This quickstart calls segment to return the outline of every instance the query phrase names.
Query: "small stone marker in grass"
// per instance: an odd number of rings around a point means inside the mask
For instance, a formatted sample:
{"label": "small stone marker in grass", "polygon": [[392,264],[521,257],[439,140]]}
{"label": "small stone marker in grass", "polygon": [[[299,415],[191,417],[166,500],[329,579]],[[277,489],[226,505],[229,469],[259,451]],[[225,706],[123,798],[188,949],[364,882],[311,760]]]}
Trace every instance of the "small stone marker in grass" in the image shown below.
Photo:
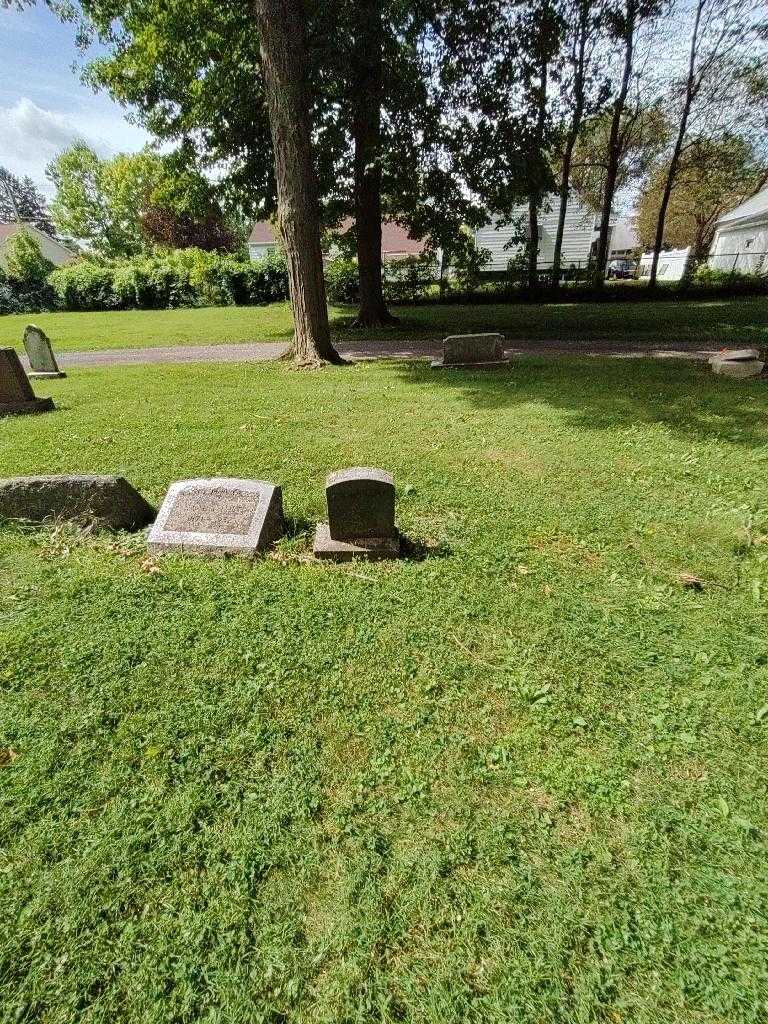
{"label": "small stone marker in grass", "polygon": [[36,398],[20,360],[13,348],[0,349],[0,416],[30,414],[54,410],[52,398]]}
{"label": "small stone marker in grass", "polygon": [[357,558],[372,560],[398,557],[400,553],[400,538],[395,525],[395,491],[393,476],[385,471],[373,468],[356,467],[329,474],[326,483],[326,494],[328,510],[328,523],[317,524],[313,554],[318,558],[345,561]]}
{"label": "small stone marker in grass", "polygon": [[496,333],[457,335],[446,337],[443,342],[443,358],[432,362],[432,368],[493,368],[508,365],[509,360],[504,357],[504,336]]}
{"label": "small stone marker in grass", "polygon": [[709,359],[712,370],[716,374],[740,379],[744,379],[760,375],[764,369],[765,363],[758,358],[760,354],[758,348],[745,348],[732,350],[723,350]]}
{"label": "small stone marker in grass", "polygon": [[0,518],[38,522],[61,520],[89,522],[101,528],[116,530],[136,530],[145,526],[155,518],[155,510],[123,477],[107,475],[50,475],[46,476],[22,477],[0,480]]}
{"label": "small stone marker in grass", "polygon": [[149,535],[148,546],[151,553],[190,553],[213,556],[238,555],[252,557],[267,548],[283,535],[285,529],[281,488],[267,481],[226,478],[182,480],[172,484]]}
{"label": "small stone marker in grass", "polygon": [[25,330],[23,340],[31,368],[29,378],[62,378],[67,375],[60,370],[52,350],[51,343],[44,331],[34,325],[28,325]]}

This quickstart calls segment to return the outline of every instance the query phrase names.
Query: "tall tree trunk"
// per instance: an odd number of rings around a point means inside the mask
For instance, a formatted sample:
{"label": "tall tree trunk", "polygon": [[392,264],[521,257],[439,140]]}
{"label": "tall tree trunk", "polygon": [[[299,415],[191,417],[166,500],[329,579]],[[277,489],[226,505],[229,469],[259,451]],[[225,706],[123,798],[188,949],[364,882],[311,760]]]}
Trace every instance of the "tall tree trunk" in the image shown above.
{"label": "tall tree trunk", "polygon": [[578,137],[584,112],[585,96],[585,58],[589,24],[590,0],[583,0],[580,6],[578,46],[575,62],[574,87],[574,105],[570,128],[567,136],[562,160],[558,220],[553,256],[552,277],[552,286],[557,289],[560,284],[561,260],[566,217],[570,188],[570,175],[573,153]]}
{"label": "tall tree trunk", "polygon": [[574,116],[572,127],[567,139],[562,162],[559,196],[559,203],[558,222],[553,255],[552,278],[552,285],[557,289],[560,284],[560,278],[563,242],[570,187],[570,171],[573,153],[578,133],[578,127],[573,127],[576,123],[576,116]]}
{"label": "tall tree trunk", "polygon": [[529,294],[534,298],[538,292],[538,262],[539,240],[538,209],[539,196],[537,192],[529,197],[528,210],[528,243],[527,274]]}
{"label": "tall tree trunk", "polygon": [[316,366],[325,362],[342,362],[331,342],[321,254],[318,191],[312,151],[307,49],[304,26],[306,19],[302,0],[253,0],[253,9],[259,34],[261,58],[274,152],[278,202],[277,219],[286,252],[289,285],[295,328],[293,353],[297,365]]}
{"label": "tall tree trunk", "polygon": [[[536,188],[530,190],[528,208],[529,234],[528,265],[528,286],[531,296],[537,296],[539,289],[538,261],[540,236],[538,213],[542,198],[540,189]],[[541,146],[546,118],[546,99],[548,68],[547,59],[542,59],[539,71],[539,82],[537,90],[537,127],[536,138],[539,145],[534,154],[532,171],[538,176],[540,170]]]}
{"label": "tall tree trunk", "polygon": [[610,232],[610,220],[621,158],[620,128],[630,84],[634,60],[634,42],[636,18],[636,0],[627,0],[625,12],[626,20],[624,40],[625,45],[624,60],[620,90],[614,102],[607,157],[606,176],[596,258],[593,274],[593,283],[596,288],[603,288],[607,263]]}
{"label": "tall tree trunk", "polygon": [[382,53],[382,23],[381,0],[355,0],[355,28],[353,90],[354,182],[357,248],[360,289],[360,304],[355,326],[372,327],[396,322],[387,309],[383,293],[382,270],[381,145]]}
{"label": "tall tree trunk", "polygon": [[699,28],[705,0],[698,0],[691,39],[685,97],[674,148],[669,165],[658,215],[653,255],[648,284],[650,288],[656,287],[658,266],[663,240],[667,211],[671,195],[675,182],[691,109],[696,93],[696,61],[697,57]]}

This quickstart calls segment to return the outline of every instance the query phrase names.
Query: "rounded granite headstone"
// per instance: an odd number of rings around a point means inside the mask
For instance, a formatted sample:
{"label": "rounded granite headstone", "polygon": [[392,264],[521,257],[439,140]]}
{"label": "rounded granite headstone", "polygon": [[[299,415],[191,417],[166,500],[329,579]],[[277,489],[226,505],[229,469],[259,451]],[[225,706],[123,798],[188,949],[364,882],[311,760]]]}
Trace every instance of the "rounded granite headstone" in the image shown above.
{"label": "rounded granite headstone", "polygon": [[355,467],[329,474],[326,483],[329,533],[332,538],[342,540],[392,537],[396,535],[395,520],[395,493],[394,480],[391,474],[382,470],[363,467]]}

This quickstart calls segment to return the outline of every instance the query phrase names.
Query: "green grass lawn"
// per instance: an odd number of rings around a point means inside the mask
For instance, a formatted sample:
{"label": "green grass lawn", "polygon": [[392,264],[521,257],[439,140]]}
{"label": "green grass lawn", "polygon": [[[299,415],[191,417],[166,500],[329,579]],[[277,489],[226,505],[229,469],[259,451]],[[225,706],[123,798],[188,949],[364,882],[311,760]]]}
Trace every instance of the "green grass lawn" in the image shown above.
{"label": "green grass lawn", "polygon": [[[439,339],[449,332],[500,330],[513,340],[561,339],[565,341],[607,341],[616,345],[637,340],[674,344],[680,342],[722,345],[746,343],[768,345],[768,298],[717,301],[546,305],[431,305],[395,307],[400,323],[395,327],[363,332],[349,328],[355,311],[347,307],[331,307],[331,320],[337,342],[354,346],[362,339]],[[29,321],[37,323],[50,335],[55,351],[279,340],[288,338],[293,330],[289,304],[279,303],[267,306],[94,313],[51,313],[0,317],[0,345],[12,345],[20,349],[24,327]]]}
{"label": "green grass lawn", "polygon": [[[765,381],[728,382],[698,364],[530,358],[499,374],[432,373],[424,364],[382,363],[302,373],[275,364],[82,370],[36,389],[56,399],[56,413],[1,421],[0,474],[79,471],[122,472],[156,503],[174,478],[216,475],[262,477],[282,483],[293,532],[274,555],[254,562],[146,558],[142,537],[81,534],[66,528],[3,527],[0,537],[0,1021],[56,1024],[408,1022],[412,1024],[758,1024],[768,1014],[768,818],[766,761],[768,730],[768,396]],[[350,464],[381,465],[396,474],[399,523],[423,558],[370,565],[313,564],[307,557],[312,525],[323,514],[325,473]],[[680,585],[681,571],[707,580],[700,592]]]}

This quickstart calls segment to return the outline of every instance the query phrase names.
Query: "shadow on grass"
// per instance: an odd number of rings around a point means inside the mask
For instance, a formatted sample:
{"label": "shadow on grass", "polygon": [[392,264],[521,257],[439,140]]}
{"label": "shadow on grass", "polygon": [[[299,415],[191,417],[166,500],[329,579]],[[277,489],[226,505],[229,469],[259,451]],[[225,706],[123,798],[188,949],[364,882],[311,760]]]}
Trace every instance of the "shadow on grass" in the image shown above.
{"label": "shadow on grass", "polygon": [[651,359],[616,359],[561,357],[543,359],[528,357],[514,360],[508,370],[490,371],[432,370],[426,362],[397,363],[400,379],[414,386],[454,390],[469,405],[479,410],[505,409],[528,404],[542,404],[569,414],[570,424],[585,430],[608,430],[642,424],[661,424],[679,436],[702,440],[720,440],[744,447],[761,447],[768,443],[768,376],[738,382],[713,375],[706,363]]}
{"label": "shadow on grass", "polygon": [[401,559],[409,561],[422,562],[428,559],[451,557],[452,549],[445,542],[432,543],[413,538],[401,533],[400,537],[401,543]]}

